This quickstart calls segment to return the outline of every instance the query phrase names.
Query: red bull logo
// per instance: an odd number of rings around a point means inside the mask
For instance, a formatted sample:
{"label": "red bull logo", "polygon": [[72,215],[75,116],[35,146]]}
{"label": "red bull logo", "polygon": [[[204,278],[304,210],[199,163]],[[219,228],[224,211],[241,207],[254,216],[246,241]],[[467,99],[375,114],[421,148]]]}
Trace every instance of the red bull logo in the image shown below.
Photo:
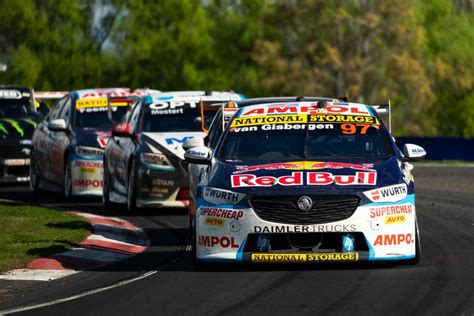
{"label": "red bull logo", "polygon": [[298,161],[296,162],[286,162],[266,164],[251,166],[237,166],[234,174],[236,174],[248,172],[252,172],[260,170],[308,170],[331,169],[341,169],[345,168],[360,171],[373,171],[373,164],[357,164],[334,162],[327,162],[305,161]]}
{"label": "red bull logo", "polygon": [[341,186],[370,185],[376,185],[376,172],[356,172],[355,175],[334,175],[328,172],[308,172],[304,174],[300,170],[289,175],[277,177],[269,176],[257,176],[253,174],[247,174],[231,175],[231,183],[232,187],[271,187],[276,185],[285,186],[300,186],[304,185],[313,186],[337,185]]}

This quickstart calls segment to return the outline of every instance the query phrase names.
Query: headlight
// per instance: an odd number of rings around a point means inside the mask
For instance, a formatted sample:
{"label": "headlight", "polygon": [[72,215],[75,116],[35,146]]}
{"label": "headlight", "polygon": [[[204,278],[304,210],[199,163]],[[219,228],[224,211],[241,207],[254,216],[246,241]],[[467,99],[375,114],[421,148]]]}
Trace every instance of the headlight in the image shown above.
{"label": "headlight", "polygon": [[174,168],[169,161],[166,156],[162,154],[152,153],[141,153],[140,156],[142,163],[153,169],[170,169],[174,170]]}
{"label": "headlight", "polygon": [[203,198],[207,202],[215,204],[238,204],[245,196],[245,194],[217,188],[211,187],[205,187],[202,192]]}
{"label": "headlight", "polygon": [[92,147],[81,146],[77,146],[75,150],[77,155],[84,158],[102,158],[103,156],[104,151],[101,149],[96,148]]}

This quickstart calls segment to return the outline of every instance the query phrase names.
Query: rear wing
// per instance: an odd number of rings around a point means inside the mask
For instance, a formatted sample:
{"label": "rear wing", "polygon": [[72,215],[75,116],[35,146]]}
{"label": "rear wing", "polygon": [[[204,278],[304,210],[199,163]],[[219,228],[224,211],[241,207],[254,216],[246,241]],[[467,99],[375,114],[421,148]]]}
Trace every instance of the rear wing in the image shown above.
{"label": "rear wing", "polygon": [[221,109],[224,111],[223,116],[223,128],[225,123],[224,118],[225,120],[225,109],[236,109],[237,105],[233,101],[227,100],[207,100],[201,99],[200,103],[201,121],[201,127],[203,132],[208,132],[209,126],[216,113]]}
{"label": "rear wing", "polygon": [[33,94],[34,98],[37,99],[59,99],[61,98],[69,92],[65,91],[34,91]]}
{"label": "rear wing", "polygon": [[53,100],[60,99],[67,94],[68,94],[68,91],[34,91],[33,89],[33,92],[31,96],[32,102],[37,112],[41,113],[45,115],[49,112],[49,108],[45,101],[46,100]]}
{"label": "rear wing", "polygon": [[107,116],[109,120],[114,123],[118,123],[113,120],[112,107],[115,106],[126,106],[130,109],[134,102],[136,102],[140,97],[139,95],[135,94],[130,94],[126,96],[111,96],[111,94],[107,94]]}
{"label": "rear wing", "polygon": [[391,132],[391,104],[390,99],[387,104],[383,104],[373,105],[372,106],[376,111],[377,113],[387,115],[388,117],[388,126],[390,134]]}

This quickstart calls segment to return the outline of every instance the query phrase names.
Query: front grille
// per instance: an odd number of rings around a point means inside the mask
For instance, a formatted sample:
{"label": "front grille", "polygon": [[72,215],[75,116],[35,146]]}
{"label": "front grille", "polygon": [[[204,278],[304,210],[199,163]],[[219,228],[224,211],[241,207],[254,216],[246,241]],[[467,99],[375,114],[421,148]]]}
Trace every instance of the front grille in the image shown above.
{"label": "front grille", "polygon": [[297,205],[297,201],[302,196],[261,196],[255,197],[250,200],[250,204],[257,214],[262,220],[286,224],[319,224],[333,222],[343,220],[349,218],[354,212],[359,204],[360,200],[358,196],[344,195],[315,195],[310,197],[313,202],[311,209],[307,211],[300,210]]}

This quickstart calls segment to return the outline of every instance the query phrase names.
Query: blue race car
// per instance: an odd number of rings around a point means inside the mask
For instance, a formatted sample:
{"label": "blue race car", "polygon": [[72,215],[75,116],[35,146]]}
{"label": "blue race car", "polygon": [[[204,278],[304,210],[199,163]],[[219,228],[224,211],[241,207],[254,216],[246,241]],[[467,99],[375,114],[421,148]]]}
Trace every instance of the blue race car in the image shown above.
{"label": "blue race car", "polygon": [[85,195],[96,196],[101,196],[103,183],[103,165],[102,158],[104,149],[110,136],[110,131],[114,121],[118,121],[128,111],[129,107],[144,91],[131,91],[125,88],[114,88],[110,89],[95,89],[75,91],[68,93],[55,104],[44,120],[39,123],[33,135],[32,141],[30,175],[30,187],[35,193],[43,189],[63,192],[66,198]]}
{"label": "blue race car", "polygon": [[396,146],[388,130],[374,107],[355,103],[320,101],[316,102],[284,102],[256,105],[239,109],[229,123],[214,150],[202,146],[189,149],[184,155],[188,162],[210,166],[196,190],[196,214],[191,219],[195,262],[209,261],[238,262],[336,262],[405,260],[416,264],[420,258],[420,243],[415,207],[414,184],[409,161],[422,159],[426,154],[423,148],[410,144],[405,145],[402,153]]}

